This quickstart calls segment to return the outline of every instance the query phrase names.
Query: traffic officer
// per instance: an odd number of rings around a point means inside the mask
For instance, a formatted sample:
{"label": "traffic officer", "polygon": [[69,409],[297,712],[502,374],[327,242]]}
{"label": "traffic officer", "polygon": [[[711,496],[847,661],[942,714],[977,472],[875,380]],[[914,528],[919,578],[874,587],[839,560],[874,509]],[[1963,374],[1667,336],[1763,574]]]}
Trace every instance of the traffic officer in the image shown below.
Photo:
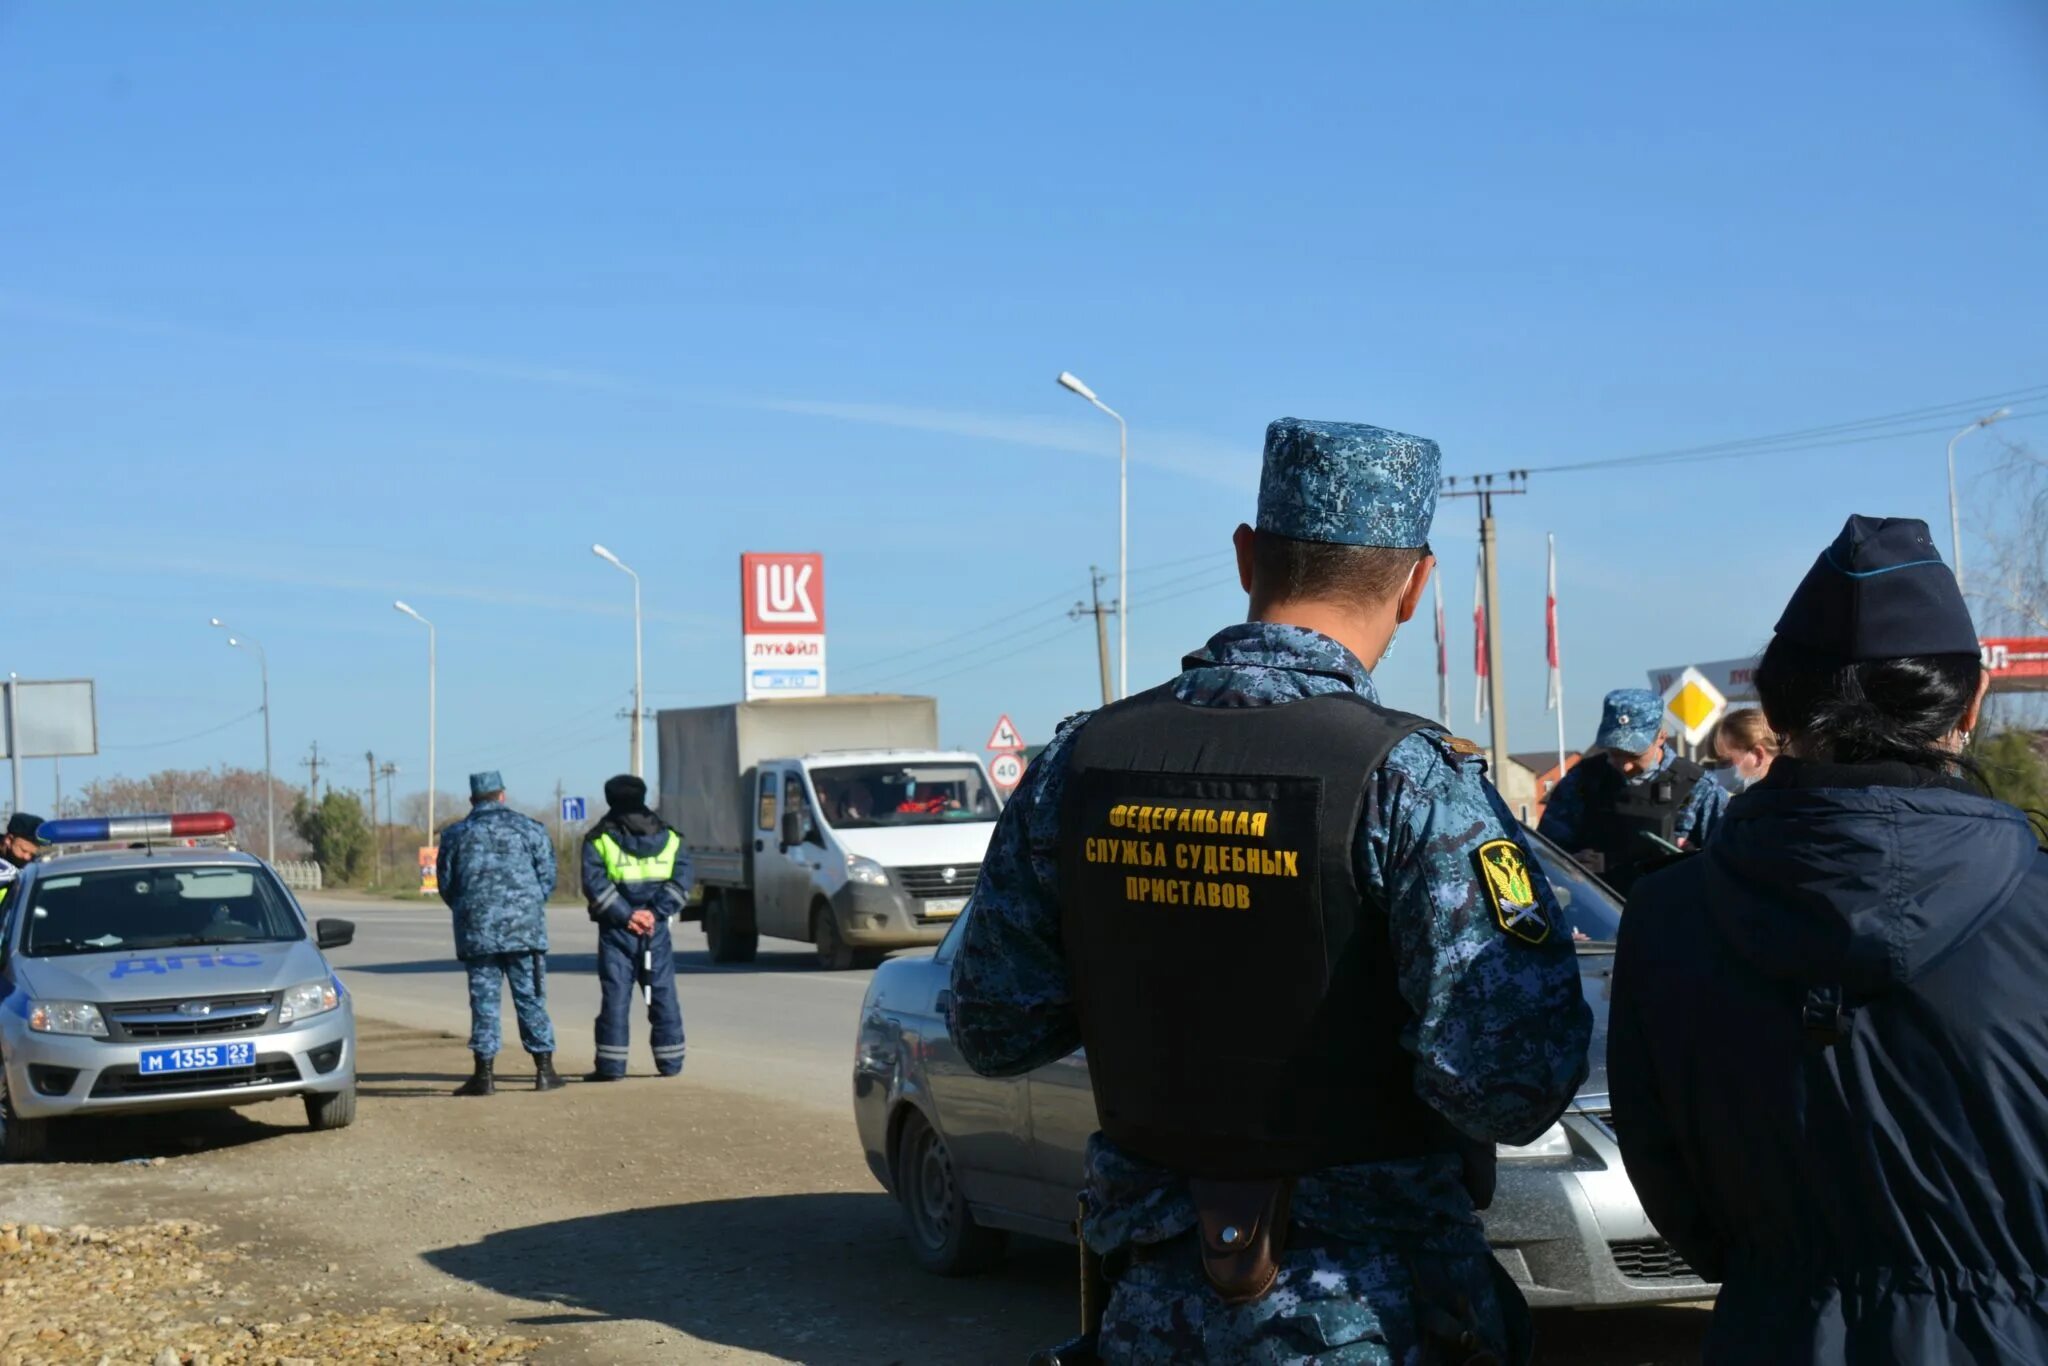
{"label": "traffic officer", "polygon": [[42,818],[25,812],[15,812],[9,818],[4,835],[0,835],[0,907],[4,907],[18,870],[34,859],[40,847],[38,832],[43,823]]}
{"label": "traffic officer", "polygon": [[553,1066],[554,1034],[545,1003],[547,936],[545,906],[558,878],[553,845],[543,825],[505,804],[504,782],[496,770],[470,774],[471,814],[444,832],[436,859],[439,897],[452,909],[456,951],[467,972],[472,1024],[469,1046],[474,1056],[474,1075],[454,1092],[460,1097],[494,1094],[494,1060],[501,1043],[501,983],[510,985],[522,1043],[536,1066],[535,1090],[553,1090],[564,1084]]}
{"label": "traffic officer", "polygon": [[629,1054],[631,1002],[636,984],[646,993],[652,1055],[658,1076],[675,1076],[683,1070],[686,1049],[676,989],[669,921],[685,909],[692,881],[691,866],[679,834],[646,805],[646,783],[637,776],[619,774],[604,784],[607,812],[586,835],[582,847],[581,880],[591,919],[600,925],[597,962],[602,998],[596,1022],[596,1063],[586,1080],[602,1082],[623,1079]]}
{"label": "traffic officer", "polygon": [[1101,1359],[1118,1362],[1525,1361],[1530,1337],[1525,1304],[1492,1257],[1475,1209],[1490,1200],[1495,1143],[1530,1144],[1556,1120],[1584,1078],[1590,1026],[1569,926],[1470,743],[1379,705],[1370,670],[1414,611],[1435,563],[1426,543],[1439,485],[1436,443],[1372,426],[1282,419],[1268,428],[1256,528],[1239,526],[1234,543],[1251,619],[1220,631],[1165,685],[1062,724],[1001,814],[951,966],[949,1025],[965,1060],[982,1075],[1019,1075],[1085,1046],[1102,1130],[1089,1141],[1080,1225],[1085,1249],[1115,1280],[1098,1333]]}
{"label": "traffic officer", "polygon": [[1663,699],[1646,689],[1617,689],[1604,698],[1602,720],[1592,754],[1568,771],[1550,794],[1538,829],[1625,896],[1641,873],[1677,849],[1698,849],[1710,838],[1728,804],[1729,791],[1707,777],[1706,770],[1675,752],[1663,726]]}
{"label": "traffic officer", "polygon": [[2048,862],[2024,813],[1979,791],[1961,769],[1990,679],[1962,592],[1922,521],[1852,516],[1791,596],[1753,676],[1766,717],[1788,743],[1765,777],[1731,802],[1726,821],[1700,855],[1642,877],[1620,926],[1613,977],[1609,1070],[1616,1132],[1629,1177],[1656,1227],[1705,1279],[1722,1283],[1700,1360],[1712,1366],[1983,1366],[2048,1362]]}

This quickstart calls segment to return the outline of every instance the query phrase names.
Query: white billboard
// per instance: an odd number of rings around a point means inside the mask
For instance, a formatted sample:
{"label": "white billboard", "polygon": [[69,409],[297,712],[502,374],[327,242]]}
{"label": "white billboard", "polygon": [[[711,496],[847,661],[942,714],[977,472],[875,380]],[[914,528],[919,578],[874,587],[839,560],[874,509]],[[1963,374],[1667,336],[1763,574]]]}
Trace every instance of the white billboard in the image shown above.
{"label": "white billboard", "polygon": [[0,759],[14,758],[16,735],[20,757],[30,759],[95,755],[98,751],[94,684],[92,680],[15,680],[11,687],[14,714],[0,719]]}

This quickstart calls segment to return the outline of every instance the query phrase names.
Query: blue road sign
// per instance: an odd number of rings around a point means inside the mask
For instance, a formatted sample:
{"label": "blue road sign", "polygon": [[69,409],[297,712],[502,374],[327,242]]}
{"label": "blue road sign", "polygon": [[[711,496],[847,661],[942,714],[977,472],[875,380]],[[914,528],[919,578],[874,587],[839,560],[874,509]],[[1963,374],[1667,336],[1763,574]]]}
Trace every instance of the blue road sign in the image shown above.
{"label": "blue road sign", "polygon": [[583,822],[586,818],[586,799],[582,797],[566,797],[561,800],[561,819],[566,823]]}

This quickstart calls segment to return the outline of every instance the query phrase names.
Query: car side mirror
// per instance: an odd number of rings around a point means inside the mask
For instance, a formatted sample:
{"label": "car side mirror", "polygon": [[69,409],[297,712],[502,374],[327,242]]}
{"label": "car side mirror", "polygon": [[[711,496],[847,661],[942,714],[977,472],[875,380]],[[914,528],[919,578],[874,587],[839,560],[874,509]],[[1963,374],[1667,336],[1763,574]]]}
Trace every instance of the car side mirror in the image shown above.
{"label": "car side mirror", "polygon": [[797,811],[785,811],[780,818],[779,841],[785,849],[802,843],[805,837],[805,827],[802,813]]}
{"label": "car side mirror", "polygon": [[355,935],[355,923],[349,920],[333,918],[321,918],[315,922],[316,944],[322,951],[351,944]]}

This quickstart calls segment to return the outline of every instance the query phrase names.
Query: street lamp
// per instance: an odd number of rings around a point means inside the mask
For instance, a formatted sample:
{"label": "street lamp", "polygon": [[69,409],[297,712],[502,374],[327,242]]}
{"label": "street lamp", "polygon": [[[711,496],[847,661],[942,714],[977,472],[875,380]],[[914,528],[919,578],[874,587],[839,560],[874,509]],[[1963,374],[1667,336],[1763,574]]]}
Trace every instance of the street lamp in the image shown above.
{"label": "street lamp", "polygon": [[393,602],[393,609],[427,626],[429,633],[429,759],[426,816],[426,836],[428,847],[436,845],[434,825],[436,787],[436,674],[437,634],[435,625],[402,600]]}
{"label": "street lamp", "polygon": [[634,605],[634,696],[630,732],[631,772],[635,777],[642,776],[644,767],[642,726],[643,698],[641,582],[637,573],[602,544],[592,544],[592,553],[630,576],[633,581]]}
{"label": "street lamp", "polygon": [[1957,443],[1972,431],[1988,426],[2010,415],[2010,407],[2001,408],[1969,424],[1954,435],[1948,442],[1947,453],[1948,490],[1951,522],[1953,566],[1959,589],[1963,583],[1963,567],[1960,543],[1959,518],[1955,470],[1955,451]]}
{"label": "street lamp", "polygon": [[1119,697],[1128,697],[1128,624],[1130,609],[1127,578],[1128,566],[1128,441],[1127,425],[1121,415],[1101,402],[1092,389],[1070,372],[1061,371],[1056,382],[1117,421],[1120,431],[1119,472],[1119,591],[1118,595]]}
{"label": "street lamp", "polygon": [[[264,725],[266,822],[266,861],[275,864],[274,779],[272,769],[271,715],[268,692],[267,667],[267,656],[259,643],[248,637],[231,634],[226,639],[230,647],[253,649],[259,659],[262,693],[262,711]],[[220,618],[210,618],[210,627],[226,630],[225,624]]]}

